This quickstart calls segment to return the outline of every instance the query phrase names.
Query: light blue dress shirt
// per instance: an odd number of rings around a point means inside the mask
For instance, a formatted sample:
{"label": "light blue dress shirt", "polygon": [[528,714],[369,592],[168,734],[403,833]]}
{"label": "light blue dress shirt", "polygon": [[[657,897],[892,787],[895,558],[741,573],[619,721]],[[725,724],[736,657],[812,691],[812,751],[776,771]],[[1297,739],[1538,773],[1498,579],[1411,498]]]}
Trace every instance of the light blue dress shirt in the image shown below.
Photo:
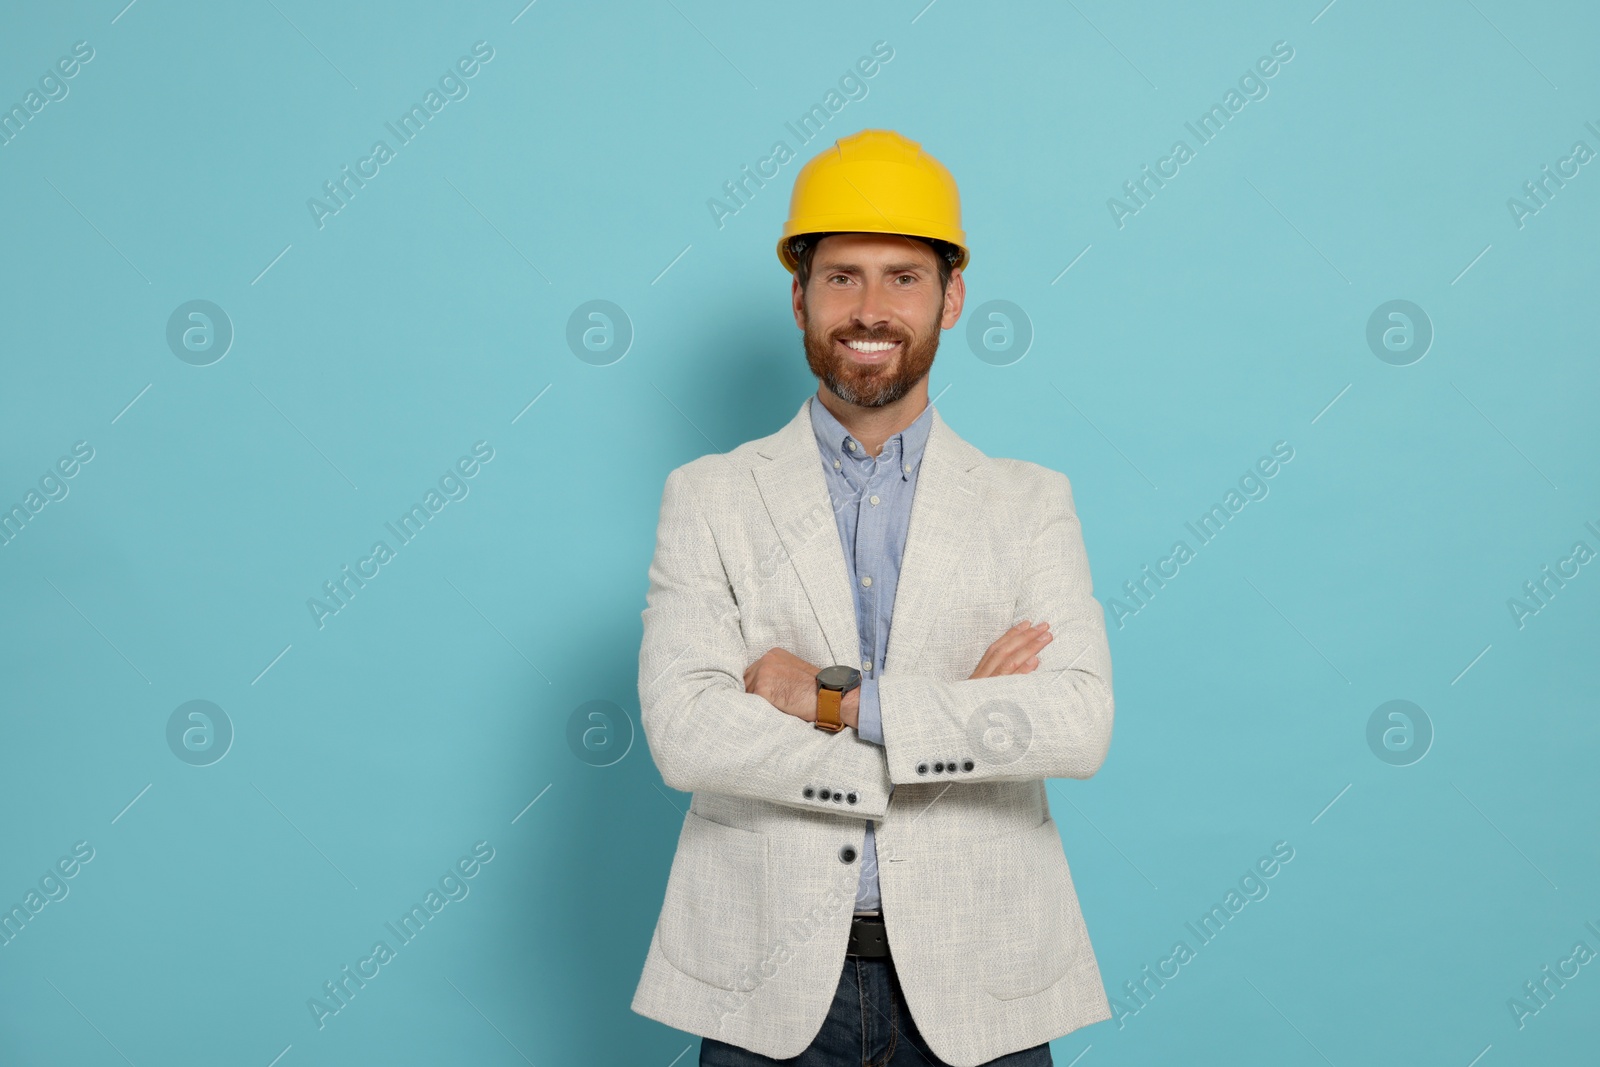
{"label": "light blue dress shirt", "polygon": [[[931,402],[906,429],[888,438],[878,456],[871,456],[814,395],[809,408],[841,541],[854,601],[860,644],[858,667],[861,671],[858,737],[881,746],[883,742],[877,683],[885,663],[896,590],[920,465],[932,420]],[[868,819],[855,910],[859,912],[881,909],[873,822]]]}

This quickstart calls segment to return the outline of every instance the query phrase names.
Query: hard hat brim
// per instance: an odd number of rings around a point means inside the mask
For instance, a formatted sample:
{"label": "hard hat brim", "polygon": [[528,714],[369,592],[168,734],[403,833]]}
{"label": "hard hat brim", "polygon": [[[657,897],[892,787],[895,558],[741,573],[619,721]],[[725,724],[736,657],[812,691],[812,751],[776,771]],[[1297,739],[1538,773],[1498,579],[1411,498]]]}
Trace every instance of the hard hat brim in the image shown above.
{"label": "hard hat brim", "polygon": [[952,265],[952,270],[965,268],[970,258],[963,231],[958,230],[953,232],[915,220],[892,220],[887,226],[881,218],[842,215],[838,216],[814,216],[791,220],[784,228],[783,234],[777,243],[777,253],[781,263],[791,274],[796,272],[798,264],[789,247],[791,237],[811,233],[867,233],[926,238],[943,241],[956,247],[959,253],[958,261]]}

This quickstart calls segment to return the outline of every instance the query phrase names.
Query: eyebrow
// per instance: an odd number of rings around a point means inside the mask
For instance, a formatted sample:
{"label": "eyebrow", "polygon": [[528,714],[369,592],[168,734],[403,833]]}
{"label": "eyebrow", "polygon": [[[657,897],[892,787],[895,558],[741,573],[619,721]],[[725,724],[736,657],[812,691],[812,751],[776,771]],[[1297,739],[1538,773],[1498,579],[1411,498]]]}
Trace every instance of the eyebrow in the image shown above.
{"label": "eyebrow", "polygon": [[[883,269],[885,273],[897,273],[907,271],[925,271],[930,268],[925,264],[916,262],[903,262],[886,265]],[[852,271],[859,272],[863,269],[857,264],[836,261],[829,261],[814,269],[819,272],[828,271]]]}

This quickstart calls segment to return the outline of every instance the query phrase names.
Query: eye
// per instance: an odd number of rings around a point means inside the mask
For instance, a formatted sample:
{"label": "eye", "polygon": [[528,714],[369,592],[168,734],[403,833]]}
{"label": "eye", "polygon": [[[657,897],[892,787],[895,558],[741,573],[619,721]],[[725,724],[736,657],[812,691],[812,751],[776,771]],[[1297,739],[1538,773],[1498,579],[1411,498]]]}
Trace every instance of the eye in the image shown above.
{"label": "eye", "polygon": [[911,274],[903,274],[898,276],[897,281],[908,281],[913,284],[917,280],[915,275]]}

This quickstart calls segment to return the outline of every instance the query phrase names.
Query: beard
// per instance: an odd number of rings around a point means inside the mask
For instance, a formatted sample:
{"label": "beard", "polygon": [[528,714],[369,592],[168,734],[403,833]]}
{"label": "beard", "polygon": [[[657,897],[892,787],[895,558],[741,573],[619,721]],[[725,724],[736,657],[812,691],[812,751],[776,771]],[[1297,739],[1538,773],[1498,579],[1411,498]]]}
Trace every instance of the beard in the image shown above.
{"label": "beard", "polygon": [[[909,335],[895,326],[873,331],[847,324],[826,335],[813,327],[808,311],[805,315],[804,345],[810,370],[841,400],[860,407],[875,408],[891,404],[903,397],[928,374],[933,363],[940,339],[941,306],[930,325],[920,334]],[[834,342],[845,340],[872,342],[901,342],[898,351],[882,364],[858,364],[838,352]]]}

